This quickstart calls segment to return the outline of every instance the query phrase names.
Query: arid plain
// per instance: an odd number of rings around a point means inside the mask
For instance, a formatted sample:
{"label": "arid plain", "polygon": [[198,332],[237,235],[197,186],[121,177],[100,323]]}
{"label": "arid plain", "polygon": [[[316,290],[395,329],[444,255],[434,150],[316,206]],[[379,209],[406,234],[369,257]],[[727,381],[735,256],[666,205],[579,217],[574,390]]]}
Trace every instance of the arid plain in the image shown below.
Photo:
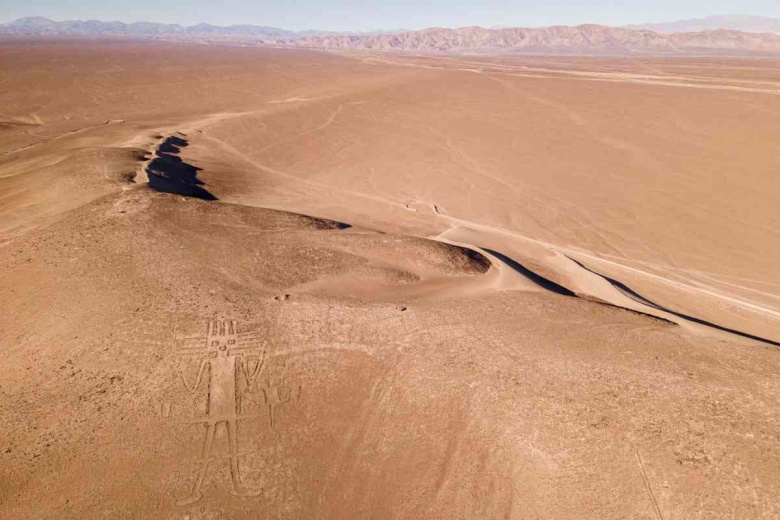
{"label": "arid plain", "polygon": [[380,518],[772,519],[780,517],[780,350],[780,58],[608,58],[424,56],[119,41],[7,39],[0,45],[0,518]]}

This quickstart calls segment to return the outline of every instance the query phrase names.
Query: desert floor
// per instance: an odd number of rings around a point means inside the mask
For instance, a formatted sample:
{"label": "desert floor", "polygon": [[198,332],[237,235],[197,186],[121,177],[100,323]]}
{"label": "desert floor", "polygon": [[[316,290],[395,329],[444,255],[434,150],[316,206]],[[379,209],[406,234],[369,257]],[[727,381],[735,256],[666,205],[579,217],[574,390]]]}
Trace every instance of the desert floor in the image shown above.
{"label": "desert floor", "polygon": [[0,518],[268,518],[777,519],[780,508],[780,58],[602,58],[419,56],[120,41],[34,40],[0,39]]}

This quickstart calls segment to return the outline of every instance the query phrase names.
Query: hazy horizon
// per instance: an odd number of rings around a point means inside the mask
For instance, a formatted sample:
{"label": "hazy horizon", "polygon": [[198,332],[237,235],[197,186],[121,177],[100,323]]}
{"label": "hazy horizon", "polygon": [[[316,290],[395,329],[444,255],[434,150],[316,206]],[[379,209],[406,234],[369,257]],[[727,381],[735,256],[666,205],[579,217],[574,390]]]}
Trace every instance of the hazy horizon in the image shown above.
{"label": "hazy horizon", "polygon": [[615,26],[649,23],[657,23],[719,15],[744,15],[780,18],[780,5],[771,0],[756,0],[748,3],[733,1],[723,2],[716,13],[702,0],[681,5],[670,0],[656,1],[651,5],[635,0],[630,0],[619,6],[602,2],[565,0],[552,4],[535,0],[525,0],[518,5],[504,0],[489,0],[480,4],[461,0],[454,3],[437,0],[422,6],[406,0],[391,5],[367,4],[351,0],[324,2],[299,2],[285,3],[274,1],[259,5],[240,0],[228,0],[217,5],[201,0],[197,0],[185,11],[146,0],[118,6],[87,0],[61,5],[50,0],[32,0],[24,5],[4,7],[0,12],[0,24],[26,17],[41,16],[57,21],[82,20],[119,21],[129,23],[144,21],[188,26],[204,23],[223,26],[244,24],[276,27],[291,30],[368,31],[404,29],[413,30],[429,27],[506,26],[533,27],[560,25],[601,24]]}

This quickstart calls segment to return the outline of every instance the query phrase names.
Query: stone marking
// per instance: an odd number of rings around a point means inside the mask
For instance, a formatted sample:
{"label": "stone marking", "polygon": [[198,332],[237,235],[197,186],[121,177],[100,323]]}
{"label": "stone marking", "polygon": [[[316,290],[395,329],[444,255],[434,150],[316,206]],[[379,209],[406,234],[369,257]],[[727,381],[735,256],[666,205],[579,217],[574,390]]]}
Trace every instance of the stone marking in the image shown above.
{"label": "stone marking", "polygon": [[[284,378],[278,381],[263,380],[262,373],[272,358],[309,354],[326,350],[371,352],[364,342],[373,336],[377,324],[389,325],[398,320],[409,321],[409,313],[401,312],[396,308],[390,308],[381,319],[363,320],[353,325],[339,315],[332,316],[329,307],[323,328],[311,330],[292,328],[297,344],[312,345],[293,348],[278,348],[268,354],[266,336],[258,331],[238,332],[237,321],[230,319],[209,320],[205,334],[179,335],[174,325],[172,339],[160,341],[158,335],[142,329],[134,340],[148,347],[163,347],[173,342],[182,361],[173,383],[181,385],[195,400],[185,399],[188,408],[203,396],[205,403],[205,412],[185,420],[187,424],[199,424],[204,429],[198,461],[199,465],[189,493],[174,502],[178,506],[186,506],[197,502],[203,498],[203,485],[210,470],[214,473],[214,466],[228,458],[230,476],[229,483],[231,493],[237,497],[253,497],[262,493],[262,489],[253,489],[242,485],[239,459],[248,453],[239,451],[238,421],[267,417],[272,430],[278,422],[278,406],[300,399],[302,392],[302,385],[289,386]],[[181,418],[190,415],[168,401],[154,400],[152,404],[156,415],[162,418]],[[391,338],[397,342],[396,355],[400,354],[406,339],[426,330],[416,326],[412,332]],[[215,440],[223,431],[228,440],[228,454],[216,449]],[[266,412],[258,415],[257,408]]]}
{"label": "stone marking", "polygon": [[[229,447],[229,463],[232,495],[239,497],[251,497],[261,493],[263,489],[248,489],[241,484],[239,465],[239,452],[237,432],[237,421],[248,418],[244,413],[243,399],[254,387],[265,363],[265,349],[256,333],[238,334],[236,320],[215,320],[209,322],[204,346],[192,346],[194,342],[203,341],[203,336],[190,336],[182,338],[184,342],[183,354],[196,354],[199,358],[198,370],[194,380],[188,380],[184,372],[180,372],[181,382],[190,393],[196,393],[205,382],[208,392],[206,415],[198,420],[205,428],[199,468],[190,494],[175,503],[180,506],[191,504],[202,498],[201,487],[210,465],[216,458],[212,454],[214,435],[219,426],[227,431]],[[239,392],[239,378],[242,374],[246,385],[243,392]],[[170,405],[167,410],[161,410],[163,416],[170,415]]]}

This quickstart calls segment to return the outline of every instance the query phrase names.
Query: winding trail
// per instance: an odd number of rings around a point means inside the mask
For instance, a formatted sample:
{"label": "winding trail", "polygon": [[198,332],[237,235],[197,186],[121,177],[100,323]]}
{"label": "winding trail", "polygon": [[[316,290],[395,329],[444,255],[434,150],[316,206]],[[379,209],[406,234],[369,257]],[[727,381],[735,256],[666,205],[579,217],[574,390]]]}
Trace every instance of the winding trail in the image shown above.
{"label": "winding trail", "polygon": [[215,137],[203,134],[202,138],[211,142],[218,146],[227,152],[232,156],[240,160],[254,169],[265,173],[269,173],[287,180],[294,181],[299,184],[307,185],[316,188],[320,190],[335,191],[348,194],[352,196],[398,207],[405,207],[401,202],[392,202],[385,198],[371,195],[354,190],[340,187],[335,187],[331,184],[305,179],[290,173],[269,166],[260,162],[225,142]]}
{"label": "winding trail", "polygon": [[0,152],[0,157],[22,152],[50,142],[71,136],[93,129],[102,127],[107,125],[124,123],[124,120],[110,120],[96,125],[92,125],[46,138],[24,146],[2,152]]}
{"label": "winding trail", "polygon": [[[344,55],[366,62],[373,62],[404,67],[466,72],[474,74],[495,75],[510,77],[541,79],[559,79],[596,82],[623,83],[709,90],[722,90],[776,95],[780,95],[780,83],[768,81],[731,80],[720,78],[675,75],[671,74],[644,74],[633,72],[604,72],[511,65],[489,62],[427,56],[432,62],[414,62],[404,58],[409,58],[392,51],[370,51],[374,54],[364,58],[355,55],[355,51],[349,52],[341,52],[337,50],[328,51]],[[473,68],[463,66],[472,64]]]}

